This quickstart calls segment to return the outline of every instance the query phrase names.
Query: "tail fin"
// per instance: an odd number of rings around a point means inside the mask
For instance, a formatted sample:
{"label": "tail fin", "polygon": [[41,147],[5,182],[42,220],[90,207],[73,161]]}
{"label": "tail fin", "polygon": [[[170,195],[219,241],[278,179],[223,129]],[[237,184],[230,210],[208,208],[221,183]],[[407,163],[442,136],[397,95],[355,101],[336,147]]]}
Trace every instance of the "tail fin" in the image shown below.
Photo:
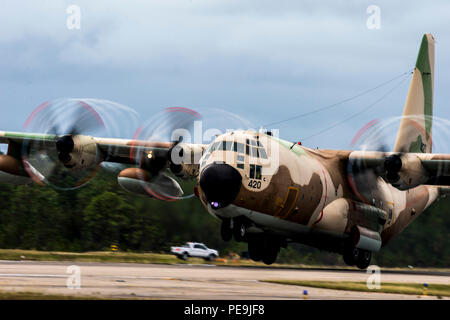
{"label": "tail fin", "polygon": [[428,153],[432,153],[432,126],[433,104],[434,63],[434,37],[430,34],[425,34],[422,39],[420,48],[403,113],[401,122],[394,149],[395,152],[405,152]]}

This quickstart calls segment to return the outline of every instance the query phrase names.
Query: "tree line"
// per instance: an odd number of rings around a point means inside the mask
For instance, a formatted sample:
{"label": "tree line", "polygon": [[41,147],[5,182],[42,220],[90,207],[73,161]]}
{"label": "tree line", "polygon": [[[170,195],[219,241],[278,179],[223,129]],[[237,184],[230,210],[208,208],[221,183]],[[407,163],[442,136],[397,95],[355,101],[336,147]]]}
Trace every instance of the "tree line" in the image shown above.
{"label": "tree line", "polygon": [[[218,249],[221,255],[226,255],[231,251],[240,254],[246,250],[246,244],[233,241],[224,243],[220,236],[220,221],[209,214],[196,197],[172,202],[166,202],[128,193],[119,186],[114,173],[101,169],[93,180],[86,186],[80,189],[68,191],[59,191],[47,186],[32,185],[16,186],[0,183],[0,249],[30,249],[50,251],[71,251],[76,252],[108,250],[111,244],[117,244],[120,250],[138,252],[168,252],[171,245],[178,245],[188,241],[202,242],[212,248]],[[448,267],[450,263],[450,216],[450,199],[440,199],[421,215],[386,247],[374,256],[373,263],[383,266]],[[338,254],[330,253],[298,244],[293,244],[280,251],[278,262],[290,263],[344,265],[342,259]],[[193,189],[194,183],[184,183],[185,190]]]}

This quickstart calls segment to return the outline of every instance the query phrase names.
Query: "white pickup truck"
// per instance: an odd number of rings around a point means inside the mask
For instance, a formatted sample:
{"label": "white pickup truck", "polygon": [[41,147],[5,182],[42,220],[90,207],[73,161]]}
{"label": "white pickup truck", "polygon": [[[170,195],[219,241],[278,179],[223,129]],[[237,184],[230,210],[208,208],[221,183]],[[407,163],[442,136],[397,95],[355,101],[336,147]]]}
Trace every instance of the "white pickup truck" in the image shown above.
{"label": "white pickup truck", "polygon": [[171,253],[176,255],[180,259],[186,260],[190,257],[197,257],[202,258],[209,261],[212,261],[218,257],[219,255],[217,250],[207,248],[204,244],[192,242],[188,242],[182,246],[178,247],[171,247]]}

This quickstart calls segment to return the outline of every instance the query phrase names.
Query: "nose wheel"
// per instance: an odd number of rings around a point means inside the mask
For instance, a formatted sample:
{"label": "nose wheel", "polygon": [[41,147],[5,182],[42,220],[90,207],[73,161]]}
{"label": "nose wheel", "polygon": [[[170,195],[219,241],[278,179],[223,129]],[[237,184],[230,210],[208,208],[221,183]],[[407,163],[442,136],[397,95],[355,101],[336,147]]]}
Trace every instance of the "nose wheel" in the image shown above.
{"label": "nose wheel", "polygon": [[230,241],[233,236],[235,240],[239,242],[246,241],[247,235],[247,229],[248,225],[247,224],[244,220],[239,218],[235,218],[232,220],[228,218],[226,218],[222,220],[221,227],[221,236],[224,241]]}
{"label": "nose wheel", "polygon": [[235,221],[233,221],[233,233],[234,239],[239,242],[245,241],[243,240],[245,239],[247,232],[247,227],[243,221],[238,219],[235,219]]}

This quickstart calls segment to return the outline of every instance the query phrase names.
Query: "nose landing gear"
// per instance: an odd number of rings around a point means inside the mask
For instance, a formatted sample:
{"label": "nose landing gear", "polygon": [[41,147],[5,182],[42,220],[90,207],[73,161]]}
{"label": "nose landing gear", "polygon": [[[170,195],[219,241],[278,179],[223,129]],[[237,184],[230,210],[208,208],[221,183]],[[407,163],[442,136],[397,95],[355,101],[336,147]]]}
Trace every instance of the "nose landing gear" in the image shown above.
{"label": "nose landing gear", "polygon": [[247,227],[246,222],[241,219],[237,219],[237,218],[233,220],[233,235],[235,240],[239,242],[241,242],[245,240],[246,239],[247,231]]}
{"label": "nose landing gear", "polygon": [[228,218],[223,218],[221,226],[221,236],[224,241],[230,241],[233,236],[236,241],[241,242],[246,240],[248,224],[244,219],[237,217],[232,220]]}

